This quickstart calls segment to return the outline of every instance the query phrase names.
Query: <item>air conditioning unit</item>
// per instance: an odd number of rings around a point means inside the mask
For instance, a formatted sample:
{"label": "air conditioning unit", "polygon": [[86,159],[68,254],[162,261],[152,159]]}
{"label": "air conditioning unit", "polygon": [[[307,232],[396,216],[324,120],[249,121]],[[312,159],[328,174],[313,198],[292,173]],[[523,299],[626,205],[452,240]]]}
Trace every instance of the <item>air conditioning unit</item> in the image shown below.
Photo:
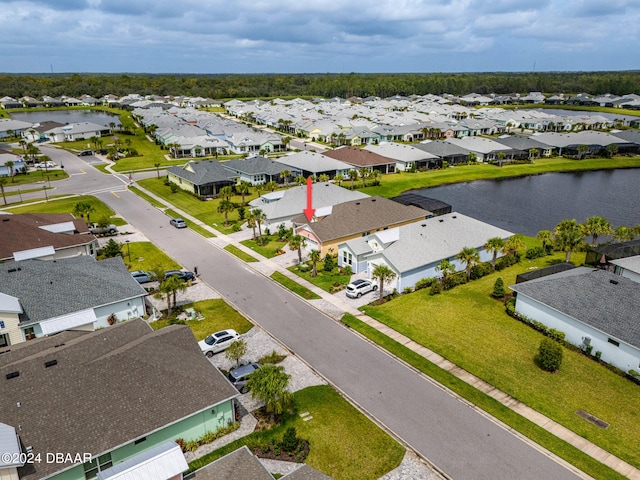
{"label": "air conditioning unit", "polygon": [[591,338],[589,337],[584,337],[582,338],[584,345],[590,345],[591,343]]}

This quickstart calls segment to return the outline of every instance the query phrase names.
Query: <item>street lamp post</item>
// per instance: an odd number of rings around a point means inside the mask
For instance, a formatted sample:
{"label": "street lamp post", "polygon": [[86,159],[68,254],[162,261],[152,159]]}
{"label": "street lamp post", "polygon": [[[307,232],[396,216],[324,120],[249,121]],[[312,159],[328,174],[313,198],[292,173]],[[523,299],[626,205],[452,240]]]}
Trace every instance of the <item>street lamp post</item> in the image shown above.
{"label": "street lamp post", "polygon": [[46,200],[48,203],[48,199],[47,188],[46,186],[43,186],[43,188],[45,195]]}
{"label": "street lamp post", "polygon": [[129,262],[131,261],[130,252],[130,240],[126,240],[125,242],[127,246],[127,255]]}

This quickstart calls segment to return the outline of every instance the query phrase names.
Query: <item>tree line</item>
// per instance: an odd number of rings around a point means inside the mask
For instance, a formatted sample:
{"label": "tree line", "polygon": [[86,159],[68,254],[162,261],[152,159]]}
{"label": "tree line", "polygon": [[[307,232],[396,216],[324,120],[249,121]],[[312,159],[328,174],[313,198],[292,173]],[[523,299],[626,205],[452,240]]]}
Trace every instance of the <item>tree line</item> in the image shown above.
{"label": "tree line", "polygon": [[616,72],[513,72],[471,73],[339,74],[106,74],[0,74],[0,97],[7,96],[15,98],[26,96],[41,98],[45,95],[56,97],[64,95],[75,97],[85,94],[98,98],[108,94],[123,96],[133,92],[145,95],[177,96],[182,95],[218,99],[244,98],[303,97],[341,98],[377,96],[384,98],[395,95],[453,94],[461,95],[473,92],[481,94],[495,93],[500,94],[523,93],[534,91],[549,93],[575,93],[586,92],[594,95],[609,93],[620,95],[633,93],[640,94],[640,71],[620,71]]}

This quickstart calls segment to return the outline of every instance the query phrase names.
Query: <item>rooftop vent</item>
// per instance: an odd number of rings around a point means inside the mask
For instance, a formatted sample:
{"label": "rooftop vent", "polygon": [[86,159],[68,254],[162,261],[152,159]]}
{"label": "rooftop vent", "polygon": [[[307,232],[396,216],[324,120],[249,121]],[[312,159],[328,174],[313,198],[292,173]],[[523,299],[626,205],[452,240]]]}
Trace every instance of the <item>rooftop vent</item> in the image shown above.
{"label": "rooftop vent", "polygon": [[66,343],[60,343],[62,344],[57,344],[53,347],[56,348],[66,345],[64,344]]}
{"label": "rooftop vent", "polygon": [[611,279],[610,282],[612,284],[617,285],[619,282],[616,280]]}
{"label": "rooftop vent", "polygon": [[426,224],[421,224],[421,227],[426,227]]}
{"label": "rooftop vent", "polygon": [[439,222],[442,223],[444,222],[444,219],[439,219]]}
{"label": "rooftop vent", "polygon": [[9,218],[5,218],[1,220],[4,222],[8,222],[11,220]]}
{"label": "rooftop vent", "polygon": [[7,374],[6,373],[6,377],[7,381],[9,379],[15,378],[19,376],[19,371],[13,371],[15,372],[11,372]]}
{"label": "rooftop vent", "polygon": [[373,200],[372,198],[372,202],[375,202],[376,201],[375,197]]}
{"label": "rooftop vent", "polygon": [[454,219],[456,219],[458,217],[454,215],[454,216],[451,217]]}
{"label": "rooftop vent", "polygon": [[360,202],[356,202],[356,205],[360,205]]}
{"label": "rooftop vent", "polygon": [[44,368],[49,368],[49,367],[57,365],[58,362],[55,358],[54,360],[46,361],[44,365],[46,367]]}

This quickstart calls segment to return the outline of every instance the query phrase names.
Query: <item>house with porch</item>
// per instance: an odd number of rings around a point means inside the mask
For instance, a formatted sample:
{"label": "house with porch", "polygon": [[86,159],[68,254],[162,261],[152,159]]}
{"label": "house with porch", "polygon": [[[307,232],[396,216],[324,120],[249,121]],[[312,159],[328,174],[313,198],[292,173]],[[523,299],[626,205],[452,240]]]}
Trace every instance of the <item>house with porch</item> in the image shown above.
{"label": "house with porch", "polygon": [[540,322],[549,328],[553,328],[564,332],[566,341],[585,350],[589,347],[593,353],[600,352],[600,359],[624,371],[640,369],[640,324],[637,319],[640,308],[640,283],[605,270],[582,267],[509,286],[516,294],[515,311],[519,314]]}
{"label": "house with porch", "polygon": [[204,197],[209,198],[217,196],[222,187],[235,185],[237,177],[231,170],[223,167],[221,163],[215,160],[203,160],[201,161],[191,161],[182,167],[178,166],[172,166],[167,169],[167,175],[168,181],[175,184],[180,188],[191,193]]}
{"label": "house with porch", "polygon": [[338,244],[338,264],[343,267],[350,266],[354,273],[366,273],[369,278],[376,265],[386,265],[397,275],[390,286],[401,291],[408,287],[414,287],[417,281],[424,278],[436,278],[440,276],[436,266],[443,260],[449,260],[459,272],[466,267],[455,257],[465,246],[477,249],[481,262],[491,261],[493,254],[485,250],[484,246],[488,239],[495,237],[506,239],[514,234],[507,231],[456,212],[452,212],[396,228],[381,231]]}
{"label": "house with porch", "polygon": [[288,169],[300,172],[302,176],[306,177],[313,176],[317,177],[323,174],[327,175],[332,180],[336,175],[341,174],[344,178],[348,178],[348,172],[354,168],[346,163],[329,157],[319,153],[308,151],[302,151],[300,152],[273,159],[277,162],[287,166]]}
{"label": "house with porch", "polygon": [[347,146],[343,146],[332,150],[328,150],[322,153],[324,155],[351,165],[353,169],[359,170],[360,168],[364,168],[370,172],[375,170],[384,174],[395,173],[396,164],[396,160],[391,158],[385,157],[369,150]]}
{"label": "house with porch", "polygon": [[[239,182],[244,181],[252,185],[263,184],[273,181],[280,183],[285,183],[290,181],[301,174],[301,172],[290,168],[283,164],[261,156],[256,156],[243,159],[237,159],[226,161],[220,164],[225,168],[230,171],[233,176],[237,178]],[[283,178],[282,173],[288,171],[288,178]]]}
{"label": "house with porch", "polygon": [[[95,332],[68,331],[12,347],[10,351],[0,356],[0,445],[13,445],[12,449],[40,456],[41,462],[2,465],[3,478],[26,480],[50,479],[61,480],[109,479],[120,480],[127,478],[165,480],[181,479],[188,467],[177,441],[190,442],[235,422],[235,401],[239,393],[202,353],[192,332],[187,326],[173,325],[154,332],[141,318]],[[57,451],[69,456],[65,461],[46,461],[46,454]]]}
{"label": "house with porch", "polygon": [[87,140],[96,137],[98,138],[104,135],[109,135],[111,131],[110,127],[89,122],[76,122],[49,130],[43,133],[53,143],[68,141]]}
{"label": "house with porch", "polygon": [[3,320],[0,329],[0,345],[9,348],[26,340],[55,334],[67,330],[91,331],[146,315],[145,298],[147,293],[130,274],[120,256],[99,261],[90,256],[78,256],[48,261],[30,260],[4,262],[0,271],[0,293],[3,299],[0,303],[0,316]]}
{"label": "house with porch", "polygon": [[305,215],[299,215],[293,218],[294,232],[306,238],[306,251],[318,250],[323,258],[328,253],[334,255],[338,253],[338,245],[356,238],[367,237],[372,234],[423,220],[432,217],[432,213],[412,205],[405,205],[383,197],[375,196],[367,198],[355,200],[317,209],[310,222]]}
{"label": "house with porch", "polygon": [[427,168],[435,168],[440,161],[439,157],[409,145],[400,144],[391,142],[383,142],[378,145],[367,145],[364,149],[382,156],[395,160],[396,164],[396,170],[407,171],[414,169]]}

